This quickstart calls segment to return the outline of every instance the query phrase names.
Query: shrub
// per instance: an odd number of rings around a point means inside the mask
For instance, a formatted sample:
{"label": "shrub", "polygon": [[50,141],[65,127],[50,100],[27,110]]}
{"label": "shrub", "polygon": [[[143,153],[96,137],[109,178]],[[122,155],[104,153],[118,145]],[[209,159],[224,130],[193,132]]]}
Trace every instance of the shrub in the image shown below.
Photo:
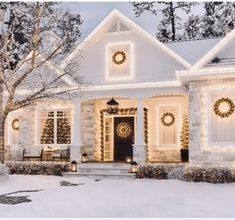
{"label": "shrub", "polygon": [[9,171],[5,164],[0,163],[0,183],[2,181],[6,181],[9,177],[8,172],[9,174]]}
{"label": "shrub", "polygon": [[235,182],[234,174],[232,170],[226,167],[206,167],[192,166],[188,166],[183,170],[183,174],[182,179],[186,181],[197,182],[219,183],[228,183]]}
{"label": "shrub", "polygon": [[184,165],[180,164],[158,164],[156,165],[143,165],[139,167],[139,170],[136,176],[138,177],[136,178],[144,178],[159,179],[163,179],[176,178],[178,174],[176,174],[176,171],[181,170],[183,170],[182,169]]}
{"label": "shrub", "polygon": [[69,171],[70,163],[68,162],[50,162],[30,161],[8,161],[7,163],[6,161],[6,166],[9,168],[10,174],[15,174],[34,175],[62,175],[62,172],[67,172]]}

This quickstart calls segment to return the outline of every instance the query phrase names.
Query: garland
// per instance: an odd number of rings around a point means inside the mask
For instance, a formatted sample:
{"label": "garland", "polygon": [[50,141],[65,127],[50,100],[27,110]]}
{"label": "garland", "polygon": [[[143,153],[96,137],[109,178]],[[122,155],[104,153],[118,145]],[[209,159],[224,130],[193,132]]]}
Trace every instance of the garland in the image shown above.
{"label": "garland", "polygon": [[[220,98],[222,99],[218,99],[215,103],[214,106],[214,110],[215,114],[221,117],[222,118],[229,117],[232,113],[233,115],[234,109],[235,111],[235,106],[233,102],[230,98]],[[221,112],[219,108],[221,104],[222,104],[225,103],[229,105],[229,110],[225,112]]]}
{"label": "garland", "polygon": [[[112,59],[112,60],[115,64],[119,65],[123,64],[126,60],[126,55],[124,51],[117,51],[113,54]],[[117,60],[117,56],[121,56],[122,57],[121,60]]]}
{"label": "garland", "polygon": [[[163,114],[161,118],[161,121],[163,125],[169,127],[173,125],[175,121],[175,116],[171,113],[167,112]],[[171,117],[171,121],[170,122],[166,122],[165,119],[167,117],[169,117],[167,116]]]}

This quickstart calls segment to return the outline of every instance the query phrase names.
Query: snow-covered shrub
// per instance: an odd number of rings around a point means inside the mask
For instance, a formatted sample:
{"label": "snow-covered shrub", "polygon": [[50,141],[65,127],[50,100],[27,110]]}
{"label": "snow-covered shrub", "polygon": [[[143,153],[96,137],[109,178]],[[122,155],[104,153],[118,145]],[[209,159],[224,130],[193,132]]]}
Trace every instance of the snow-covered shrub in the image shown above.
{"label": "snow-covered shrub", "polygon": [[9,174],[9,169],[7,168],[5,164],[0,163],[0,183],[2,181],[6,181],[9,177],[8,172]]}
{"label": "snow-covered shrub", "polygon": [[234,174],[233,174],[232,170],[226,167],[211,167],[187,166],[184,170],[182,178],[182,180],[194,182],[199,182],[218,183],[228,183],[235,182]]}
{"label": "snow-covered shrub", "polygon": [[68,172],[69,171],[70,163],[68,162],[50,162],[30,161],[8,161],[7,163],[6,161],[6,166],[9,168],[10,172],[10,174],[15,174],[34,175],[61,175],[63,171],[64,172]]}
{"label": "snow-covered shrub", "polygon": [[162,179],[175,178],[180,175],[178,174],[179,170],[182,170],[183,166],[182,164],[161,164],[153,165],[149,164],[151,165],[141,165],[137,174],[137,178],[145,178],[158,179]]}
{"label": "snow-covered shrub", "polygon": [[168,174],[167,179],[177,179],[181,180],[183,179],[183,175],[184,171],[183,173],[184,167],[182,166],[179,166],[175,167],[173,169],[169,170]]}

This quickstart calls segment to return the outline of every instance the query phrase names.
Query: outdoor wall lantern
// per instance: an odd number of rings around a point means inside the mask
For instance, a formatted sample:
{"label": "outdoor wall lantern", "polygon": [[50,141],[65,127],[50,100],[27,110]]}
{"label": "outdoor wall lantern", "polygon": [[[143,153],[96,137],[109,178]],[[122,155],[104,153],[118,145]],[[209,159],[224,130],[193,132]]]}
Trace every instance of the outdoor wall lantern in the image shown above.
{"label": "outdoor wall lantern", "polygon": [[72,161],[71,164],[71,171],[73,172],[77,172],[77,162],[76,161]]}
{"label": "outdoor wall lantern", "polygon": [[88,160],[88,155],[85,153],[83,153],[82,156],[82,163],[86,163]]}
{"label": "outdoor wall lantern", "polygon": [[107,112],[110,114],[116,114],[118,112],[119,108],[119,103],[113,98],[107,102]]}
{"label": "outdoor wall lantern", "polygon": [[130,156],[127,156],[126,159],[126,163],[131,163],[132,160]]}
{"label": "outdoor wall lantern", "polygon": [[137,162],[133,161],[132,163],[131,161],[131,171],[130,169],[131,173],[137,173],[138,171],[138,166]]}

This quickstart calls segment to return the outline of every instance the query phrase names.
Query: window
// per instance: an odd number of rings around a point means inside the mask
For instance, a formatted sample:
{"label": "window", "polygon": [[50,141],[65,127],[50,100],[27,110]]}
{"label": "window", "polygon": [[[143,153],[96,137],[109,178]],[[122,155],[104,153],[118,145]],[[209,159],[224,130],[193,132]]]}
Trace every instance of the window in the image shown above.
{"label": "window", "polygon": [[176,146],[178,140],[177,136],[177,132],[178,114],[178,107],[176,106],[167,105],[165,106],[160,106],[159,109],[159,124],[160,122],[159,131],[159,144],[162,145],[172,146]]}
{"label": "window", "polygon": [[108,44],[107,48],[106,49],[106,80],[122,80],[133,79],[133,45],[130,41],[126,43]]}
{"label": "window", "polygon": [[[235,103],[235,95],[231,94],[227,94],[219,95],[214,94],[213,96],[212,94],[212,99],[211,105],[209,105],[211,115],[210,119],[211,125],[210,129],[211,131],[211,140],[212,142],[223,143],[228,143],[235,142],[235,111],[230,114],[229,112],[230,108],[229,104],[226,100],[232,101],[232,104]],[[219,113],[227,113],[225,112],[229,113],[227,117],[222,117],[224,116]],[[216,105],[217,102],[217,107]]]}
{"label": "window", "polygon": [[70,144],[71,140],[71,115],[70,111],[61,110],[59,111],[45,111],[41,112],[41,144]]}

